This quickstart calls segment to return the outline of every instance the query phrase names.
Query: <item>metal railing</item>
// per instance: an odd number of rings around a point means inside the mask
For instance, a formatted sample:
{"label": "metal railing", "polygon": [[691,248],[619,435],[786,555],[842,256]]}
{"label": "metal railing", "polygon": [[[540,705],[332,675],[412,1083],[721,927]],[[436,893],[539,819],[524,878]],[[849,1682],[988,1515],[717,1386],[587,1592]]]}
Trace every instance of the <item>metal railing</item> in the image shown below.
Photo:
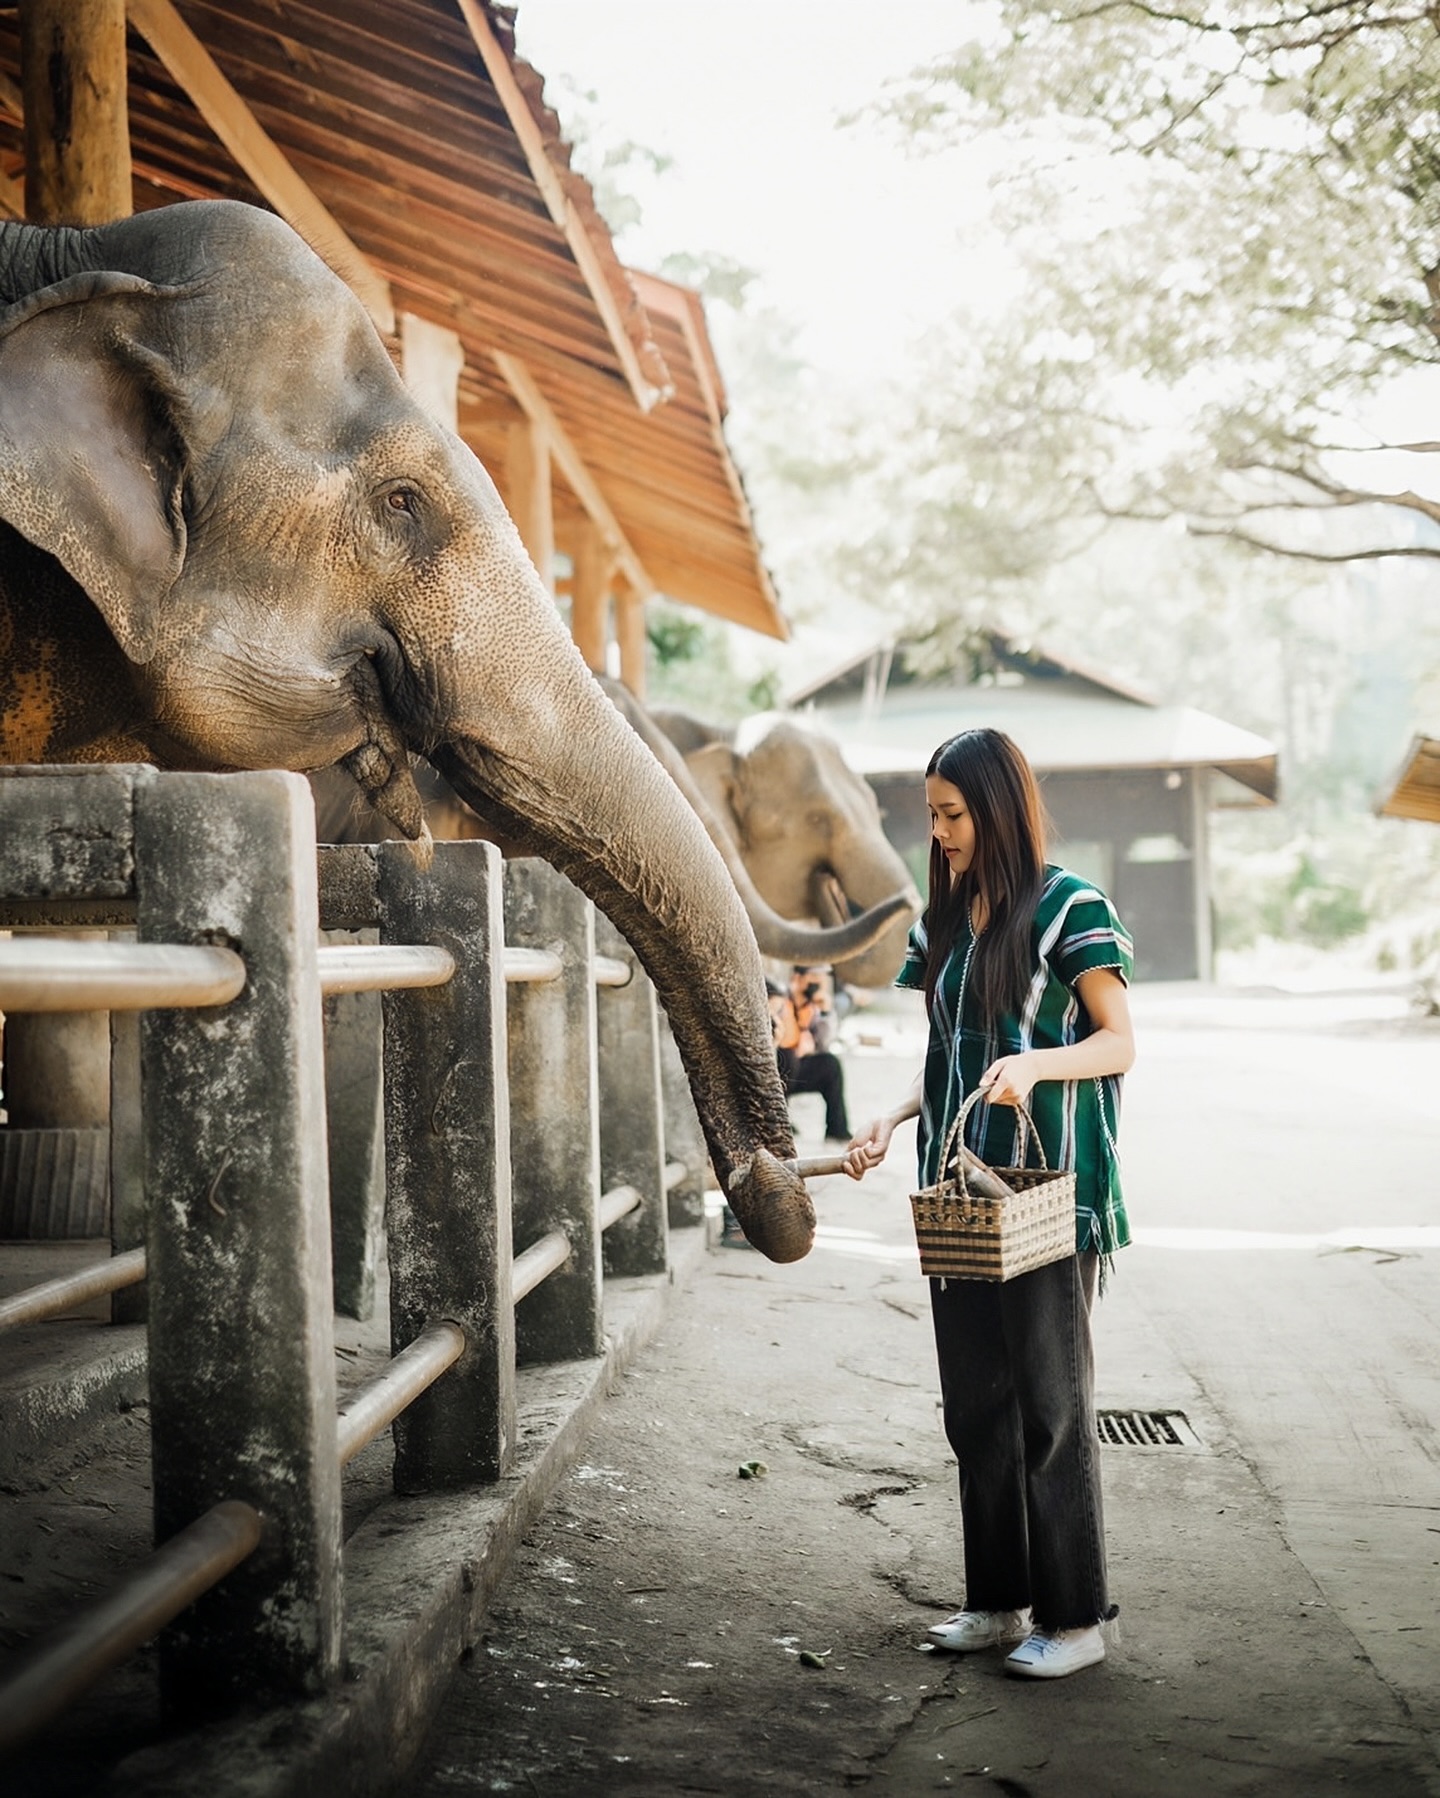
{"label": "metal railing", "polygon": [[[0,1327],[32,1323],[147,1279],[157,1532],[170,1539],[111,1592],[28,1650],[0,1689],[0,1748],[32,1734],[104,1670],[186,1613],[162,1643],[161,1676],[172,1704],[234,1690],[300,1692],[339,1673],[339,1470],[389,1426],[395,1430],[397,1481],[408,1493],[498,1477],[514,1443],[515,1364],[600,1351],[599,1263],[623,1273],[664,1270],[666,1197],[687,1165],[665,1159],[658,1019],[653,993],[604,919],[543,863],[501,864],[488,844],[439,845],[427,871],[403,844],[320,852],[319,898],[304,869],[315,852],[304,786],[285,775],[157,776],[147,769],[41,770],[0,782],[0,922],[40,920],[51,905],[134,917],[139,941],[0,940],[0,1009],[139,1011],[145,1218],[118,1209],[111,1260],[0,1301]],[[327,1413],[314,1409],[317,1370],[333,1372],[327,1267],[314,1249],[326,1230],[319,999],[384,991],[386,1172],[394,1359]],[[133,845],[131,873],[82,855],[38,867],[33,845],[7,858],[8,821],[62,817],[71,841]],[[217,1330],[220,1297],[240,1286],[266,1331]],[[317,928],[378,932],[380,942],[319,945]],[[271,1596],[282,1586],[296,1628],[275,1629]],[[563,1107],[547,1081],[559,1065],[569,1083]],[[546,1166],[547,1145],[564,1140],[565,1167]],[[226,832],[211,830],[213,807],[228,802]],[[249,1573],[262,1525],[271,1548]],[[268,1485],[250,1445],[264,1436]],[[513,914],[518,942],[505,944],[503,914]],[[202,1597],[226,1579],[222,1605]]]}

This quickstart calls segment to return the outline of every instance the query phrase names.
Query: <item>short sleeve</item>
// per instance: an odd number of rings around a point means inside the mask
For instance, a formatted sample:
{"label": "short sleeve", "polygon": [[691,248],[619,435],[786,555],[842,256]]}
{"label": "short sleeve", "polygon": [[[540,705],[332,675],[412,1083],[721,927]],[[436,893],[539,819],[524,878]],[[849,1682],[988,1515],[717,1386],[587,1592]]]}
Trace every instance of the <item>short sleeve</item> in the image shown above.
{"label": "short sleeve", "polygon": [[896,988],[923,990],[928,956],[928,940],[924,919],[920,918],[912,927],[909,933],[905,958],[901,968],[893,983]]}
{"label": "short sleeve", "polygon": [[1047,956],[1058,977],[1071,989],[1083,973],[1104,969],[1114,970],[1128,986],[1133,976],[1134,960],[1132,939],[1107,896],[1096,888],[1071,876],[1068,891],[1064,892]]}

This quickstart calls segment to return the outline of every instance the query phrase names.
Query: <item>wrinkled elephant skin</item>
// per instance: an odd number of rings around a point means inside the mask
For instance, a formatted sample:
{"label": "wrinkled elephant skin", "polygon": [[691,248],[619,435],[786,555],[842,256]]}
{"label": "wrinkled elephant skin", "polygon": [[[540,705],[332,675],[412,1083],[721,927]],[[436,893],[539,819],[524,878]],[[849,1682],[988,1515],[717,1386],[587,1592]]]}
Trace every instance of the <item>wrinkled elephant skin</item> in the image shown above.
{"label": "wrinkled elephant skin", "polygon": [[759,955],[726,870],[692,811],[585,670],[485,471],[465,445],[429,420],[406,392],[360,304],[288,227],[270,214],[230,202],[168,206],[92,231],[0,225],[0,762],[146,760],[171,769],[346,766],[378,808],[410,836],[424,829],[408,756],[426,754],[498,833],[561,868],[610,915],[635,948],[670,1016],[718,1173],[751,1240],[781,1260],[806,1252],[814,1216],[799,1180],[771,1178],[768,1162],[793,1156],[793,1139],[772,1053]]}
{"label": "wrinkled elephant skin", "polygon": [[[878,803],[869,784],[846,765],[839,744],[826,733],[785,717],[768,715],[743,725],[733,742],[719,740],[692,748],[685,758],[693,780],[731,832],[755,887],[774,910],[790,918],[818,918],[824,925],[902,894],[888,927],[863,950],[834,960],[836,976],[848,984],[867,988],[890,984],[904,959],[908,929],[921,905],[906,865],[885,835]],[[662,712],[659,722],[669,729],[672,721]]]}

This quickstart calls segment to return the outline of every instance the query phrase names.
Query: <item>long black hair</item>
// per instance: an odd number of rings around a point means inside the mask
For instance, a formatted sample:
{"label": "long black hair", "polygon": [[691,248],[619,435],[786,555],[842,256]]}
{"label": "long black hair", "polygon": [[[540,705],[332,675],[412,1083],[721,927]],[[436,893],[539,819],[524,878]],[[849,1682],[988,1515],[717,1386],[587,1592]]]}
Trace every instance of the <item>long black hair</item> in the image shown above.
{"label": "long black hair", "polygon": [[1043,886],[1048,821],[1036,779],[1023,753],[1005,733],[987,727],[967,730],[943,742],[932,756],[925,774],[949,781],[963,796],[975,830],[975,851],[969,866],[954,884],[945,852],[932,836],[926,921],[928,941],[925,986],[927,1008],[932,1008],[940,974],[975,897],[983,897],[987,921],[972,958],[969,983],[983,1016],[992,1018],[1021,1006],[1034,971],[1032,923]]}

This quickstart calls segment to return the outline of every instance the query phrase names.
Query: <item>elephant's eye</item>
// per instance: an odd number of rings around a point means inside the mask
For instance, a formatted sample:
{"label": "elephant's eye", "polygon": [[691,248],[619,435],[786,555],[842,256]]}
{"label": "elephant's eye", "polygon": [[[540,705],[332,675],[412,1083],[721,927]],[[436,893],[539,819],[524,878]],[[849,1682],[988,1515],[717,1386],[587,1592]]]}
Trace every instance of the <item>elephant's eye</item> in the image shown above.
{"label": "elephant's eye", "polygon": [[393,489],[386,495],[386,505],[393,512],[403,513],[413,517],[418,516],[419,508],[418,495],[411,489],[402,487]]}

